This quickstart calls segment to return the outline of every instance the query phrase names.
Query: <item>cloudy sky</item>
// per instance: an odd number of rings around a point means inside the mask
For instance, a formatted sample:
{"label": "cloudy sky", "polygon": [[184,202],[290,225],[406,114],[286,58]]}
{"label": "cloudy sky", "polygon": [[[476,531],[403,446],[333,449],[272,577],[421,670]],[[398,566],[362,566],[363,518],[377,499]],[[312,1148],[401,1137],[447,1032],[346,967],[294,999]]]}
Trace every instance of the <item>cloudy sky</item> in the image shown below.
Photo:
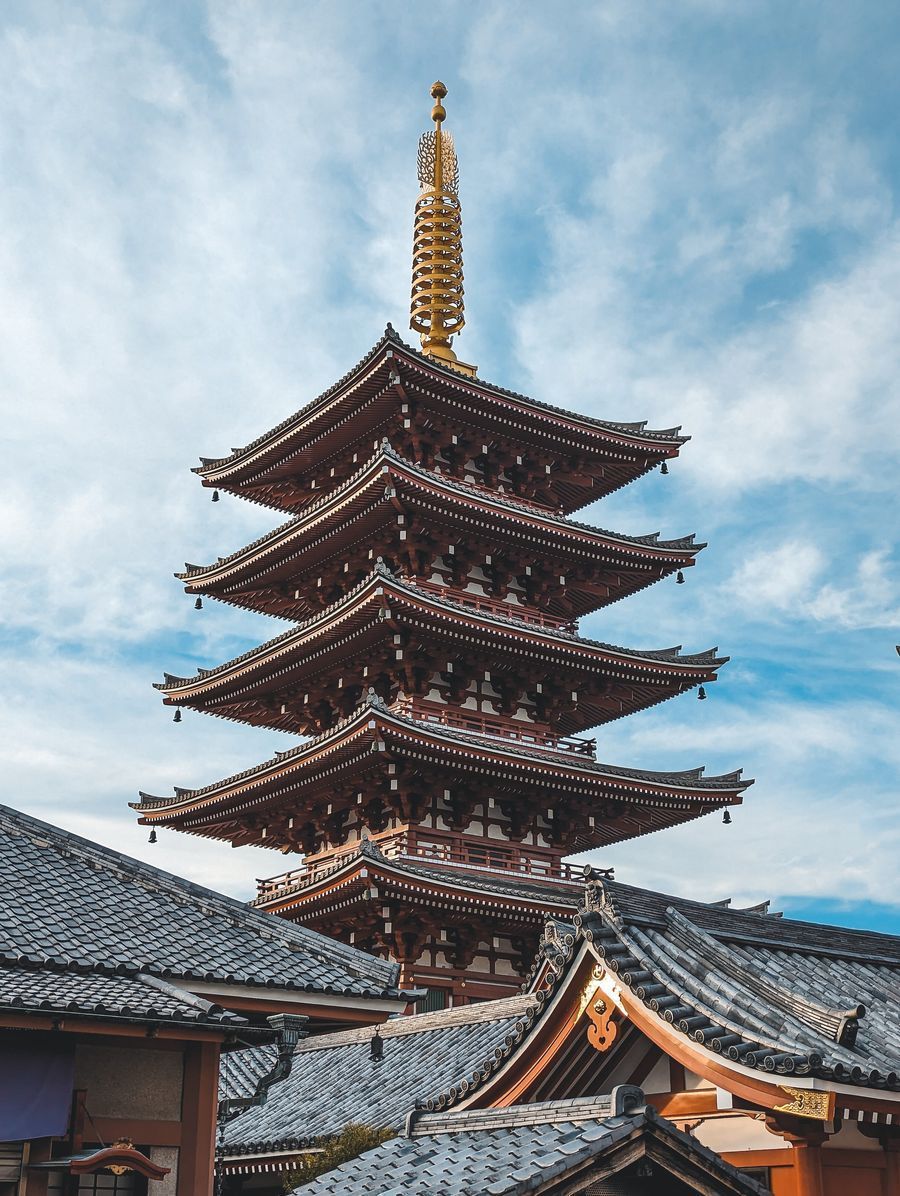
{"label": "cloudy sky", "polygon": [[165,670],[185,674],[217,663],[279,631],[282,625],[210,602],[198,613],[171,575],[185,560],[207,562],[269,529],[277,519],[231,497],[213,506],[189,466],[251,440],[321,391],[364,355],[389,320],[405,328],[417,136],[428,124],[430,82],[443,77],[461,165],[469,323],[458,348],[485,378],[600,417],[683,425],[693,438],[667,478],[655,474],[587,513],[597,523],[629,532],[695,533],[710,545],[682,588],[668,582],[584,622],[586,633],[635,647],[719,648],[733,658],[703,704],[688,696],[602,731],[598,754],[609,762],[662,769],[705,763],[712,772],[741,766],[757,781],[730,828],[714,819],[604,853],[622,879],[705,898],[772,899],[787,912],[899,931],[900,767],[900,550],[897,543],[900,440],[899,10],[878,0],[784,3],[742,0],[571,0],[553,16],[548,5],[488,2],[433,6],[348,0],[225,3],[6,0],[0,12],[0,325],[2,630],[7,690],[0,732],[4,801],[195,879],[249,897],[255,877],[283,871],[284,857],[163,834],[153,848],[126,805],[137,794],[203,784],[260,761],[290,740],[190,713],[175,727],[150,686]]}

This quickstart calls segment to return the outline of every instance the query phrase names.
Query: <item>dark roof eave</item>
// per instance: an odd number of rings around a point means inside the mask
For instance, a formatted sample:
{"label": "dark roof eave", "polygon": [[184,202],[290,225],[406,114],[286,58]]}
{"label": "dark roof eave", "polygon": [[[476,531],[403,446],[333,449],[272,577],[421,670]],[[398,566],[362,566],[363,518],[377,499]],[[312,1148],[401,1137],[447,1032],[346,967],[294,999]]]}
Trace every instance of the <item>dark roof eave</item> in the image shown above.
{"label": "dark roof eave", "polygon": [[553,406],[493,384],[469,378],[418,351],[403,341],[389,323],[384,334],[350,371],[330,387],[279,424],[241,448],[224,457],[201,459],[201,465],[191,470],[209,484],[223,480],[253,459],[266,445],[294,428],[298,430],[306,419],[356,381],[376,360],[381,353],[390,348],[408,354],[413,364],[427,369],[461,389],[470,390],[482,395],[508,400],[537,414],[572,421],[588,432],[605,433],[615,438],[623,438],[646,450],[659,452],[661,457],[671,455],[664,452],[667,447],[677,449],[691,438],[680,434],[680,428],[647,430],[645,421],[628,423],[600,420]]}
{"label": "dark roof eave", "polygon": [[[274,529],[232,553],[208,565],[197,565],[186,563],[185,570],[174,574],[175,578],[192,586],[227,566],[235,565],[243,558],[252,559],[258,552],[276,544],[293,529],[308,523],[341,494],[381,477],[382,462],[389,468],[391,463],[436,487],[458,493],[462,498],[477,499],[486,505],[499,508],[500,513],[511,512],[523,517],[540,518],[553,528],[571,532],[584,532],[601,539],[608,539],[613,546],[620,545],[625,551],[648,550],[652,553],[687,554],[692,559],[708,545],[696,540],[694,534],[661,541],[658,532],[632,536],[602,529],[552,513],[525,503],[462,483],[409,461],[386,445],[382,446],[364,466],[340,485]],[[361,481],[368,473],[369,482]]]}

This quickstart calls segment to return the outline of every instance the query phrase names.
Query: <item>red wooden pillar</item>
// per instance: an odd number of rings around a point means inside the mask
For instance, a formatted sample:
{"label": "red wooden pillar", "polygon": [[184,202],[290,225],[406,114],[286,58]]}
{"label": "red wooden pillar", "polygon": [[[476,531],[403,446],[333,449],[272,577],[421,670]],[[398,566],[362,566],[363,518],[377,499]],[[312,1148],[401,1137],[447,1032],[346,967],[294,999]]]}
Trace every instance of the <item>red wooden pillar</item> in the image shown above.
{"label": "red wooden pillar", "polygon": [[885,1154],[885,1196],[900,1196],[900,1138],[894,1133],[886,1133],[880,1138]]}
{"label": "red wooden pillar", "polygon": [[192,1043],[185,1052],[184,1083],[182,1102],[182,1139],[179,1154],[177,1186],[177,1196],[211,1196],[214,1176],[218,1073],[220,1044],[216,1042]]}
{"label": "red wooden pillar", "polygon": [[783,1138],[791,1146],[795,1188],[795,1196],[824,1196],[824,1185],[822,1155],[822,1146],[829,1136],[823,1122],[775,1112],[766,1117],[766,1128],[772,1133]]}
{"label": "red wooden pillar", "polygon": [[824,1196],[824,1184],[822,1170],[821,1148],[824,1135],[820,1137],[792,1138],[791,1145],[794,1164],[797,1196]]}

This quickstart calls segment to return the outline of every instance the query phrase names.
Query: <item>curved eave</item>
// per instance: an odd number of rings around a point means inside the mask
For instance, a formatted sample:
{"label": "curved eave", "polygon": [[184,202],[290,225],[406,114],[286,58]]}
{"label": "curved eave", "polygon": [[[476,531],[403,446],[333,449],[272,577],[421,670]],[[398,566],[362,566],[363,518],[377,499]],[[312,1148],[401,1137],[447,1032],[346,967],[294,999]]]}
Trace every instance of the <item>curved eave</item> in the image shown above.
{"label": "curved eave", "polygon": [[[445,509],[451,503],[459,510],[476,513],[494,520],[494,526],[506,528],[512,523],[523,532],[546,536],[553,543],[579,544],[659,567],[661,575],[691,565],[705,544],[695,542],[692,535],[665,542],[655,534],[631,537],[582,524],[484,489],[459,483],[407,461],[385,446],[372,459],[342,485],[296,517],[243,548],[207,566],[187,566],[185,571],[175,574],[189,593],[205,593],[210,585],[243,576],[247,579],[265,574],[265,559],[274,555],[277,563],[281,558],[298,555],[297,541],[309,540],[321,526],[335,520],[350,503],[364,503],[367,495],[375,501],[389,503],[393,495],[384,496],[384,484],[389,476],[428,495]],[[371,496],[373,488],[382,492]]]}
{"label": "curved eave", "polygon": [[[527,988],[544,995],[541,1020],[510,1044],[510,1050],[494,1053],[476,1066],[465,1086],[453,1087],[424,1103],[428,1109],[504,1107],[520,1100],[536,1077],[548,1070],[571,1037],[585,1033],[583,992],[587,984],[597,984],[597,957],[588,945],[578,936],[555,946],[550,958],[543,943]],[[900,1094],[862,1085],[849,1085],[813,1076],[777,1076],[733,1062],[691,1041],[645,1007],[600,961],[598,988],[610,1004],[663,1052],[715,1086],[750,1104],[776,1110],[795,1099],[788,1089],[835,1093],[835,1105],[856,1111],[893,1109],[894,1119]]]}
{"label": "curved eave", "polygon": [[[581,883],[572,882],[569,892],[564,891],[566,882],[547,882],[547,896],[520,895],[485,889],[463,871],[458,874],[448,871],[443,879],[421,876],[404,868],[402,860],[358,854],[343,866],[283,895],[256,899],[252,904],[256,908],[285,910],[346,901],[347,897],[365,900],[373,882],[384,885],[384,895],[416,896],[420,903],[430,897],[444,905],[452,903],[458,911],[475,913],[490,910],[502,911],[542,923],[548,914],[571,915],[583,890]],[[528,884],[537,887],[536,879],[528,878]]]}
{"label": "curved eave", "polygon": [[627,990],[617,990],[619,1006],[632,1022],[653,1042],[683,1066],[737,1097],[771,1109],[782,1107],[794,1099],[787,1089],[834,1093],[836,1106],[850,1105],[854,1110],[875,1109],[893,1106],[895,1110],[900,1102],[900,1092],[861,1084],[847,1084],[817,1075],[774,1074],[745,1066],[691,1041],[676,1029],[651,1012]]}
{"label": "curved eave", "polygon": [[301,451],[307,441],[327,426],[342,418],[342,410],[389,362],[393,367],[402,362],[407,369],[440,387],[446,397],[499,409],[507,419],[510,411],[533,422],[537,429],[556,435],[575,435],[590,443],[602,443],[654,458],[645,468],[634,471],[637,478],[660,462],[675,456],[690,437],[679,435],[680,429],[648,430],[645,422],[625,423],[599,420],[549,405],[483,381],[468,378],[407,346],[388,324],[388,330],[355,367],[330,388],[274,428],[224,458],[206,460],[192,470],[209,486],[216,485],[239,492],[241,487]]}
{"label": "curved eave", "polygon": [[[666,935],[652,939],[638,919],[633,924],[619,917],[602,884],[588,885],[586,903],[574,920],[606,975],[609,993],[643,1031],[677,1058],[690,1057],[692,1069],[708,1074],[753,1077],[754,1083],[819,1088],[846,1083],[880,1092],[893,1091],[900,1101],[900,1060],[880,1062],[884,1072],[868,1061],[856,1046],[856,1025],[866,1006],[849,1002],[843,991],[843,1004],[831,1005],[810,996],[803,983],[790,988],[790,981],[772,979],[728,948],[728,934],[721,940],[699,929],[689,917],[669,907]],[[747,916],[738,911],[733,916],[738,935]],[[703,1069],[696,1068],[695,1060],[706,1061]]]}
{"label": "curved eave", "polygon": [[618,647],[519,620],[513,616],[494,616],[402,581],[382,572],[375,572],[342,598],[306,622],[217,667],[184,679],[170,675],[155,685],[169,705],[195,705],[218,714],[207,702],[251,700],[260,687],[268,685],[280,675],[294,676],[300,663],[326,657],[329,649],[339,651],[342,641],[384,625],[384,634],[392,634],[395,623],[414,626],[421,618],[451,641],[477,641],[493,650],[505,650],[517,660],[544,658],[549,666],[580,669],[591,675],[608,674],[615,682],[628,686],[668,686],[638,702],[623,704],[619,714],[611,713],[584,726],[596,725],[667,699],[690,688],[716,680],[716,672],[729,658],[714,656],[715,650],[681,656],[679,648],[646,652]]}
{"label": "curved eave", "polygon": [[[142,801],[130,804],[141,816],[142,825],[171,824],[193,833],[215,836],[215,821],[249,813],[296,789],[298,784],[311,783],[313,769],[336,768],[342,756],[355,752],[353,759],[363,758],[374,742],[392,737],[401,749],[405,740],[431,752],[436,763],[463,771],[475,767],[497,771],[538,783],[547,778],[570,788],[581,786],[580,792],[621,799],[637,806],[667,808],[678,814],[676,821],[686,821],[726,805],[740,804],[742,794],[753,782],[736,773],[706,778],[701,768],[682,774],[659,774],[614,768],[589,759],[579,760],[576,754],[535,750],[525,752],[503,742],[457,733],[437,735],[426,723],[407,719],[381,705],[364,704],[358,711],[326,733],[251,769],[198,790],[178,790],[172,799],[141,794]],[[653,828],[620,837],[628,838],[657,829]]]}

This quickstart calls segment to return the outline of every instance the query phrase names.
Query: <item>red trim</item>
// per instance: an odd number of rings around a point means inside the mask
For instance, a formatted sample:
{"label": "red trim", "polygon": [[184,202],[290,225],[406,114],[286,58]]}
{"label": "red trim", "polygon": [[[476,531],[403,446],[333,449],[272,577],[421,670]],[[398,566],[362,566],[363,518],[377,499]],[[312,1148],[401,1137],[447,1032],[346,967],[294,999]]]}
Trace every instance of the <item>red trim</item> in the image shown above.
{"label": "red trim", "polygon": [[139,1151],[131,1147],[114,1145],[103,1149],[85,1158],[71,1160],[68,1170],[73,1175],[93,1174],[101,1170],[116,1166],[120,1166],[152,1180],[162,1180],[172,1169],[157,1165]]}

